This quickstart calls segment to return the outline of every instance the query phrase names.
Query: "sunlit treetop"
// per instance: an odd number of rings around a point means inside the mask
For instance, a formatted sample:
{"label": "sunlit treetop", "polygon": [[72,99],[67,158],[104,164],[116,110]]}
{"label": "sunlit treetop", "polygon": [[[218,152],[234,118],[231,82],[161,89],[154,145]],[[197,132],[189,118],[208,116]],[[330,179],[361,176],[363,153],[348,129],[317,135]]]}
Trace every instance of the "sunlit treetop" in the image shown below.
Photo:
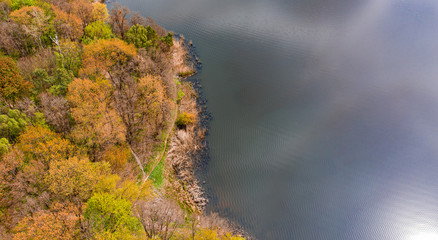
{"label": "sunlit treetop", "polygon": [[134,45],[128,44],[122,40],[118,39],[101,39],[97,41],[89,44],[84,47],[83,56],[83,60],[82,65],[83,67],[80,71],[80,75],[91,77],[95,76],[94,77],[102,75],[110,70],[114,66],[118,64],[122,65],[126,63],[131,59],[136,56],[137,51]]}

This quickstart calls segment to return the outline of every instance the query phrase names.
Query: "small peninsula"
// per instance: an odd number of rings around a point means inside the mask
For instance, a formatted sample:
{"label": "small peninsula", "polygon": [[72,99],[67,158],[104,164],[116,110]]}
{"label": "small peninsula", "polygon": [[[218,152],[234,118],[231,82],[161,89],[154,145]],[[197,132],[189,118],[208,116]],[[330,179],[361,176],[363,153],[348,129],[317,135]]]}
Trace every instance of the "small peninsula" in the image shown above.
{"label": "small peninsula", "polygon": [[207,202],[194,174],[197,154],[205,148],[205,132],[200,123],[200,108],[197,104],[198,94],[186,78],[196,73],[183,36],[177,36],[156,24],[152,18],[145,18],[123,6],[86,0],[0,0],[0,239],[22,240],[27,239],[150,239],[237,240],[245,239],[228,221],[215,214],[206,214],[204,210]]}

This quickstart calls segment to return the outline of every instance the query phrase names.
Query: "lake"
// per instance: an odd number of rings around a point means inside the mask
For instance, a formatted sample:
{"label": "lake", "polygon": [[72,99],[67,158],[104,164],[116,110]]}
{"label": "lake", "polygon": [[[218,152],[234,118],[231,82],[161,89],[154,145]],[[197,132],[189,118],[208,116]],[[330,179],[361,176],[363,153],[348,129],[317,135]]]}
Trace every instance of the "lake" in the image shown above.
{"label": "lake", "polygon": [[335,239],[378,239],[421,240],[438,239],[438,0],[221,0],[120,0],[123,4],[145,16],[153,17],[159,24],[192,40],[203,66],[202,71],[195,77],[201,79],[203,95],[208,99],[207,108],[213,117],[209,134],[210,159],[206,168],[200,175],[211,198],[208,211],[215,211],[241,225],[251,234],[259,239],[302,239],[306,240]]}

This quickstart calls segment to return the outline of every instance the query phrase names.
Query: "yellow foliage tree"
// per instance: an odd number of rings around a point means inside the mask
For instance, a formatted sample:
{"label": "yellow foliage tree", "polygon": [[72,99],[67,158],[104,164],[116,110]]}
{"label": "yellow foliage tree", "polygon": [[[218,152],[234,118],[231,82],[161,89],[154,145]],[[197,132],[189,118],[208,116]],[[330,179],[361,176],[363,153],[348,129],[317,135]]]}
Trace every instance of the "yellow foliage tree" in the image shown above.
{"label": "yellow foliage tree", "polygon": [[92,17],[92,21],[100,21],[105,22],[108,20],[109,16],[109,14],[106,5],[102,3],[96,2],[94,3],[93,4]]}
{"label": "yellow foliage tree", "polygon": [[38,125],[36,126],[28,126],[25,131],[20,137],[17,145],[18,149],[22,152],[27,160],[35,160],[44,164],[46,170],[49,166],[50,161],[55,160],[67,159],[69,156],[74,154],[74,147],[68,140],[64,139],[58,134],[43,126]]}
{"label": "yellow foliage tree", "polygon": [[96,184],[101,179],[110,173],[109,167],[108,163],[101,162],[93,163],[86,158],[80,158],[75,157],[62,161],[55,161],[50,164],[50,168],[46,177],[45,182],[50,190],[57,200],[64,201],[69,201],[79,203],[90,198]]}

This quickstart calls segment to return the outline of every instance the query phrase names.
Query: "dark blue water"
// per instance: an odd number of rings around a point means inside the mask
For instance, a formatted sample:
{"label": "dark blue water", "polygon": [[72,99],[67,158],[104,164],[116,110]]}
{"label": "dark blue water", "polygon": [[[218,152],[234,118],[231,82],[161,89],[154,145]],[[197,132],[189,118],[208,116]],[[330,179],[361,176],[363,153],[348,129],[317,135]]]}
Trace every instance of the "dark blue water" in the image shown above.
{"label": "dark blue water", "polygon": [[215,198],[210,203],[209,210],[217,211],[244,226],[247,231],[260,239],[346,239],[378,239],[423,240],[438,239],[438,0],[220,0],[121,0],[122,4],[153,18],[160,24],[192,40],[203,63],[203,70],[197,77],[202,79],[209,110],[213,115],[209,139],[211,160],[204,176]]}

